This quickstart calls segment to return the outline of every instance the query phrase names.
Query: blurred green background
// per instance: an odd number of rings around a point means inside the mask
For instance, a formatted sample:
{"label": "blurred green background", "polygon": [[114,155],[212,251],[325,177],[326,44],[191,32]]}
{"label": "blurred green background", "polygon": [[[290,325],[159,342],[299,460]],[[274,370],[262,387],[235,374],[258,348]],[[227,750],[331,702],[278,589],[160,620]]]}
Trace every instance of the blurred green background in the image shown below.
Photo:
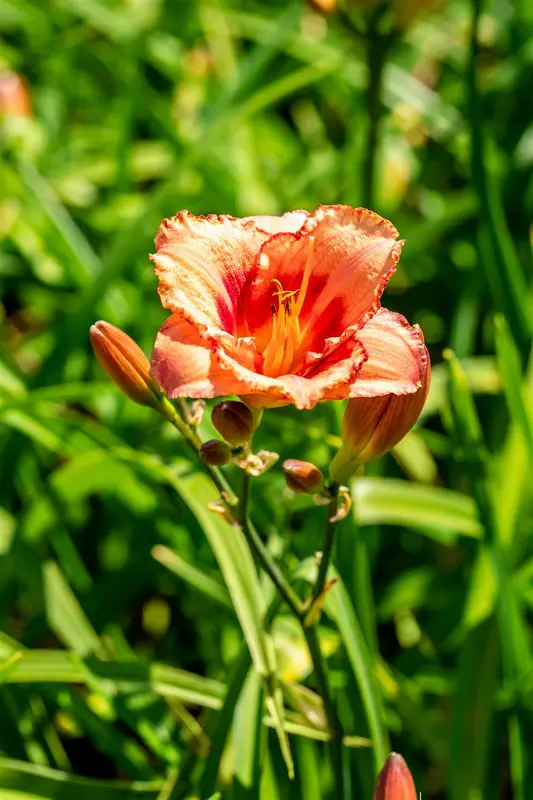
{"label": "blurred green background", "polygon": [[[184,207],[195,213],[268,214],[332,203],[366,204],[393,221],[407,242],[383,303],[422,326],[433,361],[433,386],[421,423],[390,455],[371,465],[353,484],[354,514],[340,526],[336,559],[345,590],[345,608],[322,619],[322,637],[345,730],[367,738],[372,708],[379,715],[380,749],[345,748],[349,798],[371,798],[380,753],[389,746],[405,755],[424,800],[526,800],[532,796],[533,432],[533,374],[528,366],[532,327],[530,225],[533,209],[533,5],[527,0],[487,2],[391,0],[391,4],[236,0],[1,0],[0,11],[0,706],[0,799],[208,798],[217,789],[227,798],[327,798],[332,796],[316,700],[300,686],[315,687],[305,645],[291,620],[282,614],[273,628],[288,717],[301,735],[290,735],[297,779],[290,784],[274,733],[261,724],[260,691],[252,679],[237,702],[232,732],[220,711],[227,687],[243,683],[243,637],[206,536],[201,470],[171,427],[121,395],[100,370],[88,345],[88,326],[101,317],[127,330],[149,355],[163,312],[148,257],[159,222]],[[323,510],[285,489],[279,464],[254,484],[254,516],[288,574],[320,547]],[[287,408],[265,413],[258,444],[326,467],[337,446],[342,409],[331,403],[306,413]],[[207,414],[201,432],[213,433]]]}

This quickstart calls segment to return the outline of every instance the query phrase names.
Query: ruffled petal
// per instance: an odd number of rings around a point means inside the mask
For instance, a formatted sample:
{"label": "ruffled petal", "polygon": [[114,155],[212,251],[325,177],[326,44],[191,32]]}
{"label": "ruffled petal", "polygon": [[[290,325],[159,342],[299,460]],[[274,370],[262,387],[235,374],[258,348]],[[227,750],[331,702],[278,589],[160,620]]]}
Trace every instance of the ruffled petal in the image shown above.
{"label": "ruffled petal", "polygon": [[244,388],[236,378],[232,371],[222,367],[217,357],[217,349],[199,333],[196,326],[177,313],[168,318],[159,331],[155,343],[151,359],[152,374],[169,397],[211,398],[238,393]]}
{"label": "ruffled petal", "polygon": [[159,282],[158,289],[163,307],[180,314],[200,326],[200,330],[221,329],[235,335],[239,327],[242,317],[242,290],[256,261],[261,244],[268,238],[268,233],[258,229],[252,220],[244,221],[225,216],[196,217],[183,210],[172,218],[163,221],[155,239],[157,253],[151,256]]}
{"label": "ruffled petal", "polygon": [[152,374],[169,397],[210,398],[238,394],[252,407],[271,407],[293,403],[298,409],[311,408],[322,400],[347,397],[352,384],[366,357],[363,347],[354,339],[344,344],[334,358],[324,359],[309,376],[289,375],[272,378],[257,372],[257,354],[251,343],[245,340],[217,341],[199,333],[197,327],[175,313],[164,323],[157,336],[151,360]]}
{"label": "ruffled petal", "polygon": [[350,397],[371,397],[389,394],[400,395],[416,392],[422,385],[429,367],[429,358],[420,328],[416,325],[411,327],[402,315],[381,308],[375,315],[357,334],[368,355],[350,390]]}
{"label": "ruffled petal", "polygon": [[[299,409],[308,409],[325,400],[344,399],[349,396],[350,388],[367,357],[364,348],[358,340],[353,337],[342,344],[335,353],[319,362],[315,369],[305,375],[290,374],[272,378],[262,375],[248,375],[246,379],[253,393],[240,396],[251,407],[272,407],[292,403]],[[243,380],[244,374],[239,371],[239,377]]]}
{"label": "ruffled petal", "polygon": [[379,300],[389,278],[394,271],[400,254],[402,242],[397,240],[398,232],[392,224],[373,212],[361,208],[353,209],[348,206],[320,206],[307,220],[300,230],[294,233],[274,234],[263,244],[256,269],[252,276],[246,300],[247,318],[260,330],[268,324],[273,295],[278,289],[277,280],[285,291],[296,292],[295,302],[300,302],[301,353],[312,350],[319,352],[330,349],[329,340],[333,341],[335,346],[365,324],[379,308]]}

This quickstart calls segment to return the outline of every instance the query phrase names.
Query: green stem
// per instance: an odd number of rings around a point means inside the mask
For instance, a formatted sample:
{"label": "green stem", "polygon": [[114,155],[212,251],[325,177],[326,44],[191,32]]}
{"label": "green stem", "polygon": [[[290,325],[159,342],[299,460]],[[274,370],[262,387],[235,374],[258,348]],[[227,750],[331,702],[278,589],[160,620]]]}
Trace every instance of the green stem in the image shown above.
{"label": "green stem", "polygon": [[[317,627],[306,625],[307,607],[288,582],[270,554],[250,519],[249,512],[251,489],[251,477],[246,471],[242,469],[241,489],[238,501],[233,491],[218,468],[205,465],[217,487],[235,508],[235,515],[251,549],[264,570],[269,576],[290,609],[301,625],[310,653],[318,689],[323,701],[331,737],[328,743],[330,753],[335,786],[335,795],[338,800],[343,800],[344,777],[342,767],[342,751],[343,731],[330,692],[325,664],[320,648]],[[201,440],[197,433],[179,414],[167,398],[162,397],[160,412],[182,435],[189,446],[197,453],[201,446]],[[324,570],[323,584],[325,580],[333,539],[333,525],[328,522],[326,530],[323,558],[325,566],[319,570],[319,576]],[[337,494],[328,507],[328,518],[334,515],[337,503]],[[275,612],[273,608],[267,615],[266,624],[269,625]]]}
{"label": "green stem", "polygon": [[320,598],[324,590],[329,566],[333,550],[334,539],[336,523],[332,521],[337,511],[338,495],[336,485],[332,490],[333,495],[326,509],[326,524],[322,549],[316,582],[313,588],[309,604],[309,609]]}
{"label": "green stem", "polygon": [[366,94],[366,104],[368,115],[368,126],[366,144],[364,151],[364,160],[362,170],[362,205],[367,208],[372,208],[375,200],[374,194],[377,157],[382,111],[382,95],[384,70],[388,50],[393,37],[379,33],[379,24],[382,12],[382,7],[378,7],[371,18],[366,35],[367,63],[368,80]]}
{"label": "green stem", "polygon": [[[326,667],[320,648],[317,625],[306,625],[307,608],[287,581],[265,546],[249,518],[249,511],[251,480],[250,475],[243,470],[239,503],[237,507],[237,516],[248,543],[262,567],[271,579],[300,624],[308,646],[313,666],[318,690],[323,702],[331,737],[328,743],[334,780],[336,796],[339,800],[343,800],[343,792],[344,778],[342,766],[342,751],[343,731],[330,693]],[[324,548],[325,564],[324,578],[322,580],[323,587],[333,540],[333,524],[328,521],[334,515],[337,505],[337,492],[328,507],[328,518]]]}
{"label": "green stem", "polygon": [[[160,412],[163,417],[174,426],[183,437],[189,447],[198,455],[202,444],[201,439],[196,431],[183,419],[170,401],[163,395],[161,401]],[[217,488],[230,505],[236,504],[237,500],[235,493],[227,480],[219,468],[209,465],[204,462],[205,466]]]}
{"label": "green stem", "polygon": [[250,475],[242,469],[241,489],[239,501],[237,508],[237,518],[250,547],[264,570],[270,578],[295,616],[300,620],[304,613],[304,605],[294,590],[288,582],[275,562],[249,518],[249,508],[251,481]]}
{"label": "green stem", "polygon": [[331,694],[325,665],[319,642],[318,631],[316,624],[308,628],[301,619],[303,630],[309,650],[313,666],[318,691],[322,699],[331,737],[328,742],[328,747],[332,768],[335,791],[335,796],[340,800],[344,800],[344,778],[342,760],[342,750],[343,732]]}

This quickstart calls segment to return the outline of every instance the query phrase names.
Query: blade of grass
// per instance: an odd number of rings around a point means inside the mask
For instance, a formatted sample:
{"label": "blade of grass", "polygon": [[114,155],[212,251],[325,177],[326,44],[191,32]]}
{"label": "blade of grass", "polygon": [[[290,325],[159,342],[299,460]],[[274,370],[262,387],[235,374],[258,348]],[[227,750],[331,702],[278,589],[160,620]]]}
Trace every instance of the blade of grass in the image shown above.
{"label": "blade of grass", "polygon": [[523,388],[522,370],[520,356],[507,321],[503,315],[497,314],[495,318],[495,341],[498,367],[501,373],[503,380],[504,393],[511,417],[520,429],[528,450],[530,465],[533,465],[533,430],[527,409],[527,402]]}
{"label": "blade of grass", "polygon": [[90,654],[103,656],[105,652],[98,636],[81,607],[64,576],[55,562],[48,561],[44,566],[44,585],[46,612],[49,624],[60,640],[65,646],[74,650],[79,656],[84,657]]}
{"label": "blade of grass", "polygon": [[361,628],[343,582],[339,579],[335,586],[328,592],[325,603],[325,611],[335,622],[342,638],[350,666],[360,691],[371,735],[375,768],[376,775],[381,768],[390,750],[388,737],[384,722],[384,714],[380,691],[374,672],[374,662],[364,638]]}
{"label": "blade of grass", "polygon": [[[449,371],[449,399],[453,429],[462,468],[468,480],[486,531],[487,545],[493,561],[498,588],[497,621],[505,684],[509,691],[516,691],[517,685],[533,672],[533,657],[529,643],[528,631],[514,584],[508,570],[508,564],[502,546],[501,537],[494,503],[497,496],[487,475],[488,455],[475,405],[460,364],[449,350],[445,355]],[[525,731],[519,713],[511,715],[509,726],[509,741],[511,760],[511,772],[516,797],[523,798],[527,797],[527,782],[524,767],[524,753]]]}
{"label": "blade of grass", "polygon": [[222,584],[207,575],[199,569],[186,561],[168,547],[162,545],[158,545],[153,548],[152,553],[153,557],[160,563],[191,586],[218,604],[228,608],[233,608],[227,591]]}
{"label": "blade of grass", "polygon": [[443,531],[449,543],[453,543],[458,535],[476,539],[482,537],[482,527],[479,520],[475,504],[469,497],[450,490],[409,483],[405,481],[388,478],[370,478],[360,478],[353,482],[352,490],[355,518],[360,526],[378,524],[404,525],[431,536],[433,530]]}
{"label": "blade of grass", "polygon": [[293,775],[293,767],[286,735],[282,728],[283,716],[283,707],[277,685],[274,651],[263,621],[266,609],[265,602],[251,554],[241,529],[230,525],[220,517],[207,509],[206,502],[217,500],[217,494],[209,480],[204,475],[192,474],[177,480],[177,489],[195,516],[206,535],[222,573],[249,648],[254,666],[264,681],[265,700],[275,718],[279,717],[277,732],[289,773]]}
{"label": "blade of grass", "polygon": [[234,776],[232,789],[235,800],[258,800],[260,787],[261,761],[261,749],[264,732],[262,722],[262,710],[263,706],[262,685],[257,673],[250,671],[246,680],[236,708],[233,726],[233,741],[235,756]]}
{"label": "blade of grass", "polygon": [[472,17],[470,53],[467,70],[467,80],[471,136],[471,153],[472,171],[480,208],[480,232],[482,248],[482,259],[495,307],[503,312],[508,320],[523,358],[529,350],[532,331],[529,294],[523,271],[506,220],[501,198],[488,164],[487,154],[486,129],[481,112],[481,98],[478,79],[479,26],[482,9],[482,0],[472,0]]}
{"label": "blade of grass", "polygon": [[457,691],[454,698],[451,735],[451,762],[453,766],[449,776],[450,800],[463,800],[467,797],[483,797],[486,779],[487,761],[490,750],[494,697],[497,686],[499,662],[499,648],[494,620],[490,620],[470,633],[460,651],[457,678]]}
{"label": "blade of grass", "polygon": [[161,785],[160,781],[130,783],[92,780],[73,776],[67,773],[42,767],[38,767],[10,759],[0,757],[0,787],[3,799],[9,797],[8,792],[17,800],[21,794],[32,800],[36,797],[57,800],[92,800],[97,797],[101,800],[132,800],[137,797],[146,800],[156,800]]}
{"label": "blade of grass", "polygon": [[[225,685],[217,681],[161,663],[146,664],[139,661],[127,662],[102,662],[91,659],[82,660],[73,653],[55,650],[23,650],[23,657],[18,660],[6,677],[6,684],[45,683],[90,684],[93,675],[96,681],[109,682],[115,691],[131,692],[136,691],[143,692],[150,688],[163,696],[178,697],[183,703],[217,709],[221,707],[225,693]],[[21,649],[19,645],[10,650],[4,644],[2,656],[6,661],[12,653]]]}

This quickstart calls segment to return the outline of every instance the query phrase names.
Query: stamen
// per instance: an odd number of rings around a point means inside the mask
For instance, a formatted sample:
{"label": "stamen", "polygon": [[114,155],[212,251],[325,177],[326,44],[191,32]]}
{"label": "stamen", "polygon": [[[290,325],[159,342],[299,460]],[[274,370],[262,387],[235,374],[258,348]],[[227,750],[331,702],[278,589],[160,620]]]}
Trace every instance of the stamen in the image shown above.
{"label": "stamen", "polygon": [[312,236],[308,246],[306,264],[300,288],[295,290],[284,290],[280,280],[276,278],[271,279],[278,289],[271,296],[278,298],[278,306],[271,305],[272,318],[270,340],[263,352],[263,370],[265,375],[276,377],[289,372],[301,344],[301,334],[299,314],[302,309],[314,264],[314,252],[315,240]]}

